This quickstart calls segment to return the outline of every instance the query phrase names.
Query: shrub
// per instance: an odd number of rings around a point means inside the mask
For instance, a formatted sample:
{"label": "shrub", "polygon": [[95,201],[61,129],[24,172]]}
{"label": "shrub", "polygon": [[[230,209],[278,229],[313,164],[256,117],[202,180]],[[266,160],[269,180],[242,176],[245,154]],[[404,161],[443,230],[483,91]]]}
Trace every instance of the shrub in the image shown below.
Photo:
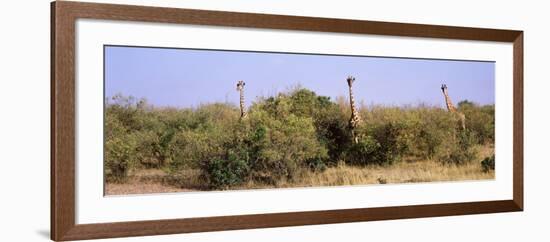
{"label": "shrub", "polygon": [[107,116],[105,124],[107,131],[105,135],[104,168],[107,181],[114,182],[124,182],[127,178],[129,170],[135,166],[135,156],[137,145],[137,140],[135,134],[131,133],[128,133],[120,121],[112,116]]}
{"label": "shrub", "polygon": [[372,135],[379,145],[379,156],[378,154],[379,160],[375,163],[389,165],[400,159],[408,150],[407,138],[406,134],[407,132],[407,128],[404,123],[396,122],[389,122],[376,128],[372,131]]}
{"label": "shrub", "polygon": [[391,122],[383,124],[364,128],[359,130],[360,136],[359,142],[351,145],[346,154],[346,162],[351,164],[362,165],[376,164],[377,165],[390,165],[399,160],[408,151],[408,146],[406,136],[406,128],[404,124],[395,122]]}
{"label": "shrub", "polygon": [[374,139],[370,136],[362,137],[358,142],[351,145],[347,151],[345,156],[345,160],[348,164],[357,165],[382,164],[385,159],[381,150],[380,144]]}
{"label": "shrub", "polygon": [[[366,165],[370,164],[385,165],[390,165],[399,160],[408,153],[414,136],[413,131],[414,126],[408,123],[404,118],[405,112],[398,108],[383,108],[375,107],[367,111],[363,106],[361,115],[365,121],[360,125],[356,131],[360,138],[357,144],[351,143],[351,137],[347,137],[348,146],[345,150],[345,161],[350,164]],[[352,133],[347,128],[346,133]]]}
{"label": "shrub", "polygon": [[260,108],[252,110],[249,115],[249,119],[251,130],[254,130],[246,140],[251,161],[250,160],[252,178],[258,181],[274,184],[283,179],[292,179],[303,168],[308,167],[308,161],[315,159],[324,159],[328,156],[326,150],[320,143],[317,138],[312,118],[306,117],[298,117],[279,105],[285,105],[286,100],[274,100],[278,103],[273,107],[277,109],[278,116],[273,116]]}
{"label": "shrub", "polygon": [[107,108],[106,112],[106,116],[112,116],[116,119],[125,127],[129,130],[139,130],[143,128],[144,124],[144,119],[146,118],[145,111],[149,106],[145,99],[137,99],[131,96],[126,97],[118,94],[111,98],[106,100]]}
{"label": "shrub", "polygon": [[105,158],[105,174],[107,181],[116,182],[122,182],[126,181],[129,172],[135,165],[135,153],[136,145],[135,141],[131,135],[127,135],[110,139],[106,141]]}
{"label": "shrub", "polygon": [[208,161],[214,159],[219,159],[224,156],[227,151],[226,145],[236,141],[235,137],[238,121],[238,111],[234,107],[224,104],[214,104],[210,105],[203,105],[190,113],[186,113],[182,120],[177,119],[175,122],[180,124],[176,127],[172,127],[175,131],[173,138],[165,152],[169,152],[171,162],[170,169],[172,171],[189,168],[198,168],[201,162]]}
{"label": "shrub", "polygon": [[495,155],[493,155],[488,157],[487,157],[481,161],[481,165],[482,169],[484,172],[488,172],[495,169]]}
{"label": "shrub", "polygon": [[470,133],[466,131],[461,131],[455,139],[451,139],[447,141],[446,145],[446,149],[441,152],[438,158],[438,160],[442,162],[447,163],[458,165],[467,163],[473,161],[476,157],[477,151],[474,146],[476,142],[474,136]]}
{"label": "shrub", "polygon": [[466,126],[469,131],[475,136],[477,143],[482,144],[494,142],[495,116],[495,109],[494,105],[479,106],[476,104],[466,100],[462,101],[458,104],[460,111],[464,113],[466,118]]}
{"label": "shrub", "polygon": [[175,140],[174,138],[176,130],[170,129],[164,129],[156,132],[151,130],[135,131],[136,135],[138,139],[136,154],[136,159],[139,160],[141,165],[148,167],[155,167],[159,168],[164,166],[173,162],[174,158],[174,153],[178,151],[174,144]]}
{"label": "shrub", "polygon": [[327,158],[322,160],[323,163],[331,165],[335,165],[342,157],[342,152],[349,148],[351,137],[348,127],[348,123],[342,112],[337,105],[333,104],[320,109],[314,118],[314,123],[318,139],[321,145],[327,149]]}
{"label": "shrub", "polygon": [[[189,137],[178,137],[176,143],[183,153],[176,159],[183,163],[191,163],[199,161],[204,176],[212,186],[217,188],[233,186],[251,179],[256,181],[275,185],[282,180],[293,179],[301,170],[313,167],[318,170],[323,170],[323,160],[328,158],[326,148],[319,142],[311,110],[296,108],[300,106],[291,96],[281,95],[277,97],[272,97],[256,103],[250,107],[248,118],[228,124],[219,122],[217,118],[211,121],[211,126],[204,129],[197,129],[185,132]],[[233,174],[243,174],[229,170],[221,173],[214,168],[239,164],[240,160],[246,163],[247,175],[235,181]],[[304,101],[298,98],[299,103]]]}
{"label": "shrub", "polygon": [[337,160],[341,158],[342,151],[346,149],[349,144],[350,137],[347,128],[347,120],[344,114],[338,105],[330,100],[330,97],[322,96],[318,96],[315,92],[302,88],[298,87],[285,94],[280,94],[276,97],[270,97],[257,103],[257,107],[268,113],[269,115],[277,117],[292,114],[299,118],[309,118],[313,120],[313,124],[318,142],[327,150],[328,155],[318,162],[335,165]]}
{"label": "shrub", "polygon": [[411,153],[423,159],[432,159],[446,152],[451,146],[455,144],[456,135],[459,130],[456,124],[458,121],[457,116],[450,113],[445,110],[439,109],[432,110],[426,109],[421,109],[416,111],[420,121],[416,125],[414,135],[411,143],[409,141]]}
{"label": "shrub", "polygon": [[204,163],[203,169],[205,173],[203,174],[211,188],[218,189],[225,189],[229,187],[241,184],[247,180],[249,169],[247,162],[241,159],[237,155],[233,154],[228,154],[225,159],[214,159]]}
{"label": "shrub", "polygon": [[199,166],[201,162],[213,159],[218,159],[223,156],[225,152],[223,146],[224,138],[217,135],[220,133],[213,131],[199,131],[185,130],[177,133],[175,137],[174,146],[178,148],[174,152],[174,163],[170,166],[172,170],[176,170],[190,168],[195,168]]}

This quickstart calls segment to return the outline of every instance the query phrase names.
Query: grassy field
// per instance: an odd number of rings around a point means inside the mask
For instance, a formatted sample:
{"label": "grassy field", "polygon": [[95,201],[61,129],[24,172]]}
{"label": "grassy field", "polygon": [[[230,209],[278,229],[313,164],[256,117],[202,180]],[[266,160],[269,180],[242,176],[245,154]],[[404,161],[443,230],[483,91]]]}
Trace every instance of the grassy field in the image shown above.
{"label": "grassy field", "polygon": [[[287,180],[281,181],[273,185],[251,181],[229,189],[233,190],[284,188],[358,185],[413,183],[448,181],[461,181],[494,179],[495,175],[494,170],[484,172],[481,168],[479,163],[475,162],[460,165],[446,164],[431,160],[408,160],[389,166],[370,165],[363,167],[352,166],[341,163],[322,172],[312,172],[304,169],[291,181]],[[200,191],[205,191],[209,190],[200,179],[200,169],[190,169],[182,170],[176,174],[172,174],[159,169],[151,169],[138,169],[133,172],[126,183],[106,183],[105,195],[116,195],[162,193]],[[478,157],[485,157],[494,151],[493,147],[487,146],[478,147]]]}

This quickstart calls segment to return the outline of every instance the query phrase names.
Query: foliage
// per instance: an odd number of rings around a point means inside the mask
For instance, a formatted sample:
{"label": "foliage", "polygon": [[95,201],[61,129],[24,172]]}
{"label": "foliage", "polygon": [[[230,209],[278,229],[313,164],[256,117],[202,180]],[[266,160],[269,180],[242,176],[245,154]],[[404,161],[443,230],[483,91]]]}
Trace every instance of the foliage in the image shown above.
{"label": "foliage", "polygon": [[477,106],[476,104],[465,100],[458,103],[459,111],[465,114],[466,120],[466,128],[470,131],[476,140],[477,143],[482,144],[489,143],[494,141],[495,118],[494,116],[495,110],[494,105]]}
{"label": "foliage", "polygon": [[384,159],[382,156],[381,147],[380,143],[379,143],[370,136],[360,138],[358,142],[351,145],[350,146],[346,153],[346,162],[350,164],[357,165],[378,164],[382,164]]}
{"label": "foliage", "polygon": [[370,133],[379,144],[378,157],[379,157],[376,163],[379,164],[391,165],[396,161],[400,160],[403,155],[408,151],[409,145],[409,138],[412,138],[407,136],[407,128],[406,124],[398,121],[392,121],[382,125],[374,127]]}
{"label": "foliage", "polygon": [[487,157],[481,161],[481,165],[482,169],[484,172],[488,172],[495,169],[495,156],[494,154],[491,156]]}
{"label": "foliage", "polygon": [[214,189],[222,189],[227,188],[231,186],[242,184],[246,180],[248,175],[249,169],[248,165],[246,161],[239,159],[238,155],[232,154],[228,154],[225,159],[213,159],[208,162],[204,163],[205,166],[203,168],[206,175],[204,178],[207,179],[207,183]]}
{"label": "foliage", "polygon": [[474,145],[476,141],[474,137],[470,132],[466,131],[462,131],[453,139],[449,139],[444,147],[443,151],[438,155],[438,160],[447,163],[454,164],[458,165],[470,162],[476,158],[477,151]]}
{"label": "foliage", "polygon": [[392,121],[392,122],[374,125],[359,130],[361,138],[358,143],[351,145],[346,154],[346,162],[351,164],[362,165],[376,164],[379,165],[390,165],[399,160],[405,154],[408,149],[407,140],[405,134],[406,128],[404,124]]}
{"label": "foliage", "polygon": [[104,159],[106,179],[112,182],[122,182],[126,179],[128,172],[135,164],[136,138],[134,135],[127,133],[127,131],[119,120],[115,119],[111,116],[107,116],[105,124],[106,128],[105,146]]}
{"label": "foliage", "polygon": [[327,167],[334,166],[343,161],[351,165],[390,165],[409,157],[436,160],[446,163],[462,164],[473,159],[476,153],[473,145],[494,142],[494,106],[481,106],[465,101],[459,103],[459,110],[465,114],[467,130],[462,131],[457,126],[458,117],[441,108],[422,105],[412,107],[360,106],[359,111],[363,121],[357,131],[360,137],[358,144],[352,142],[348,122],[350,116],[349,105],[346,98],[341,97],[334,101],[307,89],[298,88],[272,96],[259,98],[250,106],[247,118],[240,120],[238,106],[226,103],[212,103],[190,108],[160,108],[149,105],[146,100],[118,95],[106,100],[105,127],[105,173],[108,181],[123,182],[128,174],[135,168],[157,167],[175,173],[189,168],[200,170],[202,179],[213,189],[224,189],[251,181],[274,185],[287,180],[293,180],[303,171],[323,172]]}
{"label": "foliage", "polygon": [[309,106],[317,100],[304,100],[304,95],[312,93],[295,92],[291,95],[280,95],[277,97],[272,97],[263,102],[255,103],[251,108],[247,122],[253,131],[246,141],[249,145],[249,151],[251,159],[252,178],[259,181],[275,184],[280,180],[285,179],[292,179],[300,170],[309,166],[312,160],[316,160],[320,162],[328,157],[326,149],[318,139],[314,118],[315,112],[302,106]]}

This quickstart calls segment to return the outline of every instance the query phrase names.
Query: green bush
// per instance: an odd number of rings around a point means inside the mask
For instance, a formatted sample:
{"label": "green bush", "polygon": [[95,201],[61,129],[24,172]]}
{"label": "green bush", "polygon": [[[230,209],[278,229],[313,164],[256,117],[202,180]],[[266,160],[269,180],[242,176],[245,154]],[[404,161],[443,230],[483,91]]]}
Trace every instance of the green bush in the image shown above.
{"label": "green bush", "polygon": [[378,125],[377,126],[373,125],[359,130],[360,136],[359,142],[350,146],[345,157],[348,164],[364,165],[374,164],[381,165],[390,165],[399,160],[408,150],[407,137],[405,136],[406,128],[403,123],[391,122]]}
{"label": "green bush", "polygon": [[119,120],[111,116],[107,116],[105,123],[106,130],[105,137],[104,166],[106,181],[115,182],[123,182],[126,180],[129,170],[135,166],[136,162],[135,155],[136,155],[137,141],[135,134],[128,131]]}
{"label": "green bush", "polygon": [[114,138],[106,141],[105,159],[105,169],[106,179],[109,181],[118,182],[122,182],[126,180],[129,170],[135,165],[134,160],[134,155],[136,146],[134,141],[131,136],[123,136],[121,137]]}
{"label": "green bush", "polygon": [[421,118],[416,130],[417,134],[410,143],[414,154],[424,159],[432,159],[435,157],[439,156],[447,150],[451,146],[455,144],[454,140],[455,140],[459,130],[457,128],[456,123],[458,122],[458,118],[445,110],[421,110],[418,114]]}
{"label": "green bush", "polygon": [[487,157],[481,161],[481,165],[482,169],[484,172],[488,172],[495,169],[495,155],[493,155],[488,157]]}
{"label": "green bush", "polygon": [[438,155],[438,160],[442,162],[447,163],[458,165],[467,163],[473,161],[476,157],[477,151],[475,147],[476,141],[473,135],[466,131],[458,132],[458,136],[454,139],[448,140],[445,147],[447,147]]}
{"label": "green bush", "polygon": [[494,142],[495,116],[495,109],[494,105],[477,106],[477,104],[464,100],[466,101],[461,101],[458,105],[461,112],[465,114],[466,120],[466,127],[472,134],[475,138],[477,143],[482,144],[490,143]]}
{"label": "green bush", "polygon": [[[457,126],[458,121],[458,116],[451,113],[443,109],[420,105],[416,107],[403,107],[405,108],[376,106],[369,109],[362,108],[362,116],[366,117],[364,126],[366,131],[361,131],[371,136],[379,143],[382,148],[387,150],[381,152],[382,154],[386,153],[388,158],[378,162],[382,164],[400,160],[402,156],[415,157],[422,159],[434,159],[446,163],[461,164],[469,162],[475,159],[476,152],[475,145],[479,143],[479,131],[468,129],[464,131]],[[474,112],[480,112],[476,106],[471,106],[472,110],[477,110]],[[490,141],[491,137],[485,137]],[[490,118],[485,121],[490,122]]]}
{"label": "green bush", "polygon": [[350,146],[351,135],[349,131],[347,119],[346,118],[337,105],[333,104],[332,105],[328,105],[318,111],[317,115],[314,118],[314,123],[318,139],[322,146],[326,148],[328,156],[322,162],[329,165],[337,165],[338,160],[342,159],[342,151],[344,151]]}
{"label": "green bush", "polygon": [[355,143],[350,146],[345,155],[345,159],[346,163],[354,165],[382,164],[383,164],[384,159],[380,144],[374,139],[370,136],[365,136],[360,138],[358,142],[359,143]]}
{"label": "green bush", "polygon": [[135,133],[138,139],[136,154],[136,158],[139,160],[141,165],[147,167],[155,167],[159,168],[164,166],[173,162],[174,158],[174,153],[177,152],[177,147],[175,147],[174,142],[175,130],[169,128],[157,132],[150,130],[136,131]]}
{"label": "green bush", "polygon": [[350,134],[349,133],[347,119],[348,119],[337,104],[331,101],[330,97],[322,96],[318,96],[316,93],[306,89],[298,87],[290,91],[286,94],[280,94],[276,97],[270,97],[258,103],[257,107],[272,116],[277,117],[292,114],[299,118],[309,118],[313,120],[313,124],[318,141],[327,151],[327,156],[323,155],[323,159],[319,161],[325,164],[335,165],[340,158],[341,160],[342,151],[346,149],[349,145]]}
{"label": "green bush", "polygon": [[308,117],[300,117],[288,112],[286,102],[289,100],[274,100],[278,103],[273,107],[278,110],[275,116],[263,110],[261,106],[252,109],[249,114],[250,129],[254,131],[247,140],[251,161],[252,178],[258,181],[274,184],[283,179],[292,179],[303,168],[308,167],[308,161],[315,159],[325,159],[327,156],[327,151],[320,143],[317,138],[315,127],[312,119]]}
{"label": "green bush", "polygon": [[404,123],[396,122],[389,122],[376,128],[371,131],[372,135],[379,145],[379,160],[375,163],[387,165],[393,164],[396,161],[400,160],[403,155],[408,151],[407,128]]}
{"label": "green bush", "polygon": [[203,168],[205,177],[207,181],[211,188],[218,189],[225,189],[229,187],[241,184],[246,181],[248,177],[249,169],[247,162],[241,159],[236,155],[230,154],[224,159],[214,159],[204,163],[204,167]]}
{"label": "green bush", "polygon": [[[247,118],[228,125],[214,123],[208,130],[217,130],[212,137],[204,135],[190,139],[183,143],[202,142],[204,139],[204,145],[191,148],[201,154],[208,154],[207,156],[195,157],[189,157],[189,159],[209,164],[225,163],[228,159],[218,154],[229,151],[237,156],[236,160],[246,161],[249,176],[242,179],[252,179],[258,182],[276,185],[280,181],[293,179],[302,169],[313,168],[317,170],[323,170],[324,161],[328,156],[325,146],[319,141],[314,119],[317,108],[306,108],[319,100],[310,92],[300,91],[295,95],[281,95],[263,100],[252,105]],[[208,169],[203,169],[203,175],[211,181],[218,181],[217,174]],[[215,150],[199,150],[206,145],[209,149],[215,146]],[[314,97],[310,102],[306,102],[309,97]],[[219,186],[213,183],[214,188]],[[230,186],[235,184],[224,184]]]}
{"label": "green bush", "polygon": [[224,141],[222,136],[218,136],[218,132],[197,131],[185,130],[177,133],[175,137],[174,146],[177,147],[174,154],[174,161],[170,167],[175,170],[190,168],[197,168],[200,163],[211,159],[219,159],[225,152],[223,145]]}
{"label": "green bush", "polygon": [[137,99],[131,96],[127,97],[118,94],[109,99],[106,100],[107,108],[106,112],[106,116],[112,116],[116,119],[126,128],[131,131],[144,129],[144,123],[147,118],[146,111],[149,107],[145,99]]}
{"label": "green bush", "polygon": [[[366,135],[371,135],[376,134],[376,140],[394,147],[390,149],[400,151],[399,154],[417,157],[424,159],[431,159],[439,151],[439,147],[442,142],[449,137],[454,136],[455,129],[453,117],[443,110],[424,106],[399,108],[397,107],[373,106],[368,109],[364,107],[361,108],[361,113],[365,121],[365,130],[361,131]],[[388,131],[390,136],[385,137]]]}

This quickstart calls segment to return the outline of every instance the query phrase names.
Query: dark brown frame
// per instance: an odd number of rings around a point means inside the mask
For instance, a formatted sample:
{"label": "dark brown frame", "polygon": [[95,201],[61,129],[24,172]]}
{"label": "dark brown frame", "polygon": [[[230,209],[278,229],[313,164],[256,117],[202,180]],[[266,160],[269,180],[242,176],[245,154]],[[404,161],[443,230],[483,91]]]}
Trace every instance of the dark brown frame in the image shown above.
{"label": "dark brown frame", "polygon": [[[56,241],[167,234],[210,231],[337,223],[472,214],[523,211],[523,31],[443,26],[352,20],[306,17],[244,13],[151,7],[58,1],[51,4],[51,239]],[[506,42],[513,43],[513,117],[513,200],[508,200],[388,207],[281,213],[193,218],[92,224],[75,224],[75,21],[79,18],[206,25],[328,32],[433,38]]]}

